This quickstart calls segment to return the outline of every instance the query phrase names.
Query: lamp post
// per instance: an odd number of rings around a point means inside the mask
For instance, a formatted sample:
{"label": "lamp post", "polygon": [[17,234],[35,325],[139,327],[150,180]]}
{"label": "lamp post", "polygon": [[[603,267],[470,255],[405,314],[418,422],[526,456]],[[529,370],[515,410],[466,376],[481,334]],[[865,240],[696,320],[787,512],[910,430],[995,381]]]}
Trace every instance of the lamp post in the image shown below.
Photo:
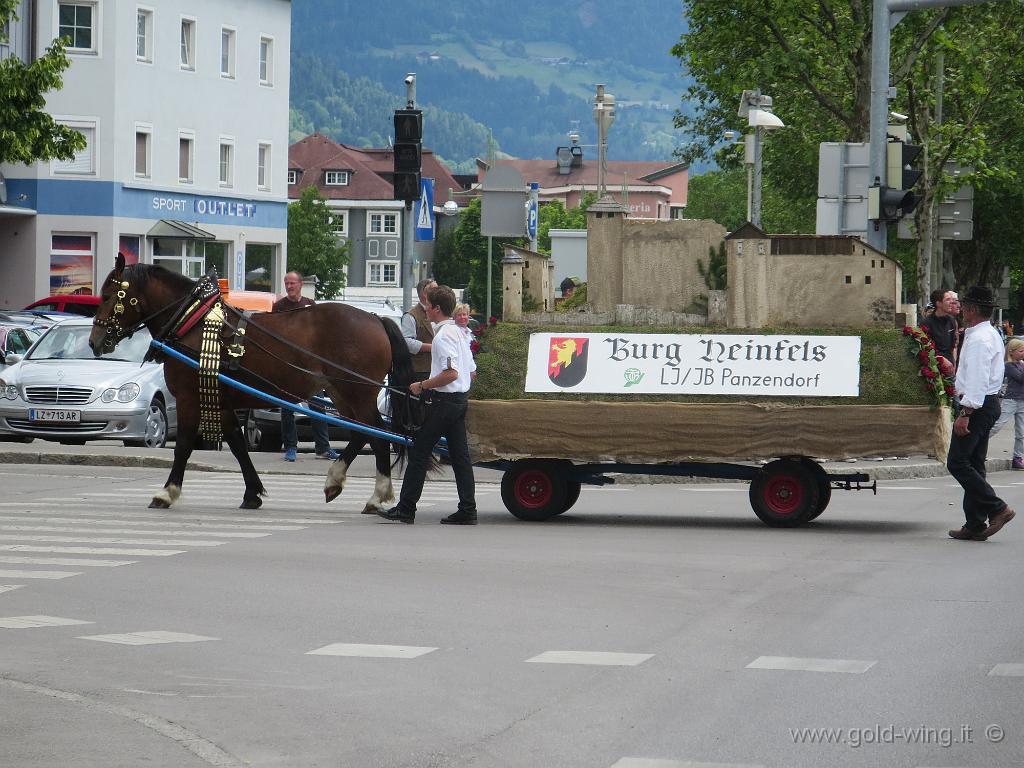
{"label": "lamp post", "polygon": [[745,136],[745,163],[748,169],[748,221],[756,226],[761,228],[762,147],[763,131],[785,127],[783,121],[773,114],[771,110],[773,103],[772,97],[761,94],[759,90],[744,90],[737,115],[747,118],[748,126],[754,130]]}
{"label": "lamp post", "polygon": [[597,84],[595,103],[593,112],[598,130],[598,187],[597,194],[599,199],[604,196],[606,189],[606,177],[607,163],[606,159],[607,147],[607,132],[615,118],[615,97],[605,91],[605,84]]}

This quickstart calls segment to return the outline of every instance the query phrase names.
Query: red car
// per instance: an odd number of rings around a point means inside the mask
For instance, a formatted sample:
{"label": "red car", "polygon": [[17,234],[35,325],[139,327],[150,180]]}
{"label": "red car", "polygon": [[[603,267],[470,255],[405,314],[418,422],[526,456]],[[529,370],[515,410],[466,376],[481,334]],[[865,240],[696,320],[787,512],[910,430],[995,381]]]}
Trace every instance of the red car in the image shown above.
{"label": "red car", "polygon": [[49,312],[65,312],[90,317],[94,317],[102,298],[94,295],[78,294],[64,294],[52,296],[35,301],[26,307],[27,310],[37,310]]}

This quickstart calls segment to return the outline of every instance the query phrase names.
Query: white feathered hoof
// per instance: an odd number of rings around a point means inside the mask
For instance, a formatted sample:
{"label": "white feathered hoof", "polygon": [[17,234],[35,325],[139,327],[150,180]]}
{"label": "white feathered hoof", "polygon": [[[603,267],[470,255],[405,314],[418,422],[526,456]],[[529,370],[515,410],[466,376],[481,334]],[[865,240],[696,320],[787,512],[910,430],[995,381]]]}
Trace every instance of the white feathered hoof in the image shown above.
{"label": "white feathered hoof", "polygon": [[175,485],[170,485],[163,488],[155,494],[148,508],[168,509],[180,497],[181,493],[180,487]]}
{"label": "white feathered hoof", "polygon": [[347,474],[348,464],[343,459],[339,459],[331,464],[328,470],[324,488],[325,500],[327,504],[339,496],[343,491],[347,478]]}

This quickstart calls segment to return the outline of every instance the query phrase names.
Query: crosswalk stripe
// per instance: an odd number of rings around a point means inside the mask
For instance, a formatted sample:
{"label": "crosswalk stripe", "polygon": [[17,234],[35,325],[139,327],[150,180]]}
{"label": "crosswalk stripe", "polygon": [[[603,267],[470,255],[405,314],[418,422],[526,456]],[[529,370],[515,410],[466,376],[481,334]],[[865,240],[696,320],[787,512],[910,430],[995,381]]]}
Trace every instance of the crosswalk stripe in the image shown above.
{"label": "crosswalk stripe", "polygon": [[31,615],[28,616],[0,617],[0,628],[14,629],[66,626],[92,624],[95,622],[59,617],[40,615]]}
{"label": "crosswalk stripe", "polygon": [[823,672],[833,672],[857,674],[862,674],[872,667],[876,661],[832,659],[762,656],[747,665],[747,669]]}
{"label": "crosswalk stripe", "polygon": [[99,555],[112,555],[138,557],[149,556],[169,556],[185,554],[187,550],[174,550],[162,549],[158,550],[131,548],[91,547],[38,546],[23,544],[0,544],[0,551],[11,551],[58,554]]}
{"label": "crosswalk stripe", "polygon": [[227,542],[219,541],[168,539],[137,539],[113,538],[84,536],[80,537],[0,533],[0,541],[27,541],[34,542],[111,544],[130,545],[211,547],[220,546]]}
{"label": "crosswalk stripe", "polygon": [[996,665],[988,672],[988,676],[1017,677],[1024,677],[1024,663],[1001,663]]}
{"label": "crosswalk stripe", "polygon": [[320,655],[373,658],[393,658],[412,659],[436,651],[437,647],[425,647],[365,644],[335,643],[307,652],[306,655]]}
{"label": "crosswalk stripe", "polygon": [[144,645],[168,643],[186,643],[219,640],[217,638],[185,633],[165,631],[142,631],[138,632],[89,636],[81,636],[77,639],[92,640],[111,643],[131,645]]}
{"label": "crosswalk stripe", "polygon": [[21,588],[25,585],[6,585],[0,584],[0,593],[3,593],[15,590]]}
{"label": "crosswalk stripe", "polygon": [[605,652],[564,651],[548,651],[526,660],[527,663],[564,664],[596,665],[601,666],[636,666],[652,658],[654,654]]}
{"label": "crosswalk stripe", "polygon": [[[138,492],[112,493],[106,492],[82,492],[77,495],[83,498],[108,499],[115,499],[127,501],[148,501],[152,499],[153,493],[140,491]],[[226,491],[196,492],[189,493],[187,489],[182,492],[182,501],[190,498],[194,501],[201,498],[205,502],[216,500],[222,500],[226,503],[238,503],[239,493]],[[456,492],[423,492],[422,497],[440,501],[451,500],[459,500]],[[293,494],[289,494],[288,503],[304,502],[309,503],[315,501],[320,504],[325,504],[323,494],[319,493],[297,499]],[[45,497],[35,501],[61,503],[68,501],[67,497]],[[351,498],[351,494],[346,494],[337,501],[346,501],[352,503],[365,503],[366,499],[362,498]],[[269,495],[265,498],[265,502],[282,500]]]}
{"label": "crosswalk stripe", "polygon": [[749,764],[706,762],[682,761],[673,760],[630,757],[625,757],[613,764],[610,768],[764,768],[763,764]]}
{"label": "crosswalk stripe", "polygon": [[[206,520],[219,520],[239,522],[313,524],[333,524],[341,521],[329,517],[289,518],[261,517],[238,515],[196,515],[190,511],[183,512],[177,509],[172,513],[142,510],[126,512],[124,510],[116,511],[97,510],[94,505],[86,501],[72,502],[65,500],[50,500],[61,501],[60,513],[68,513],[80,507],[92,516],[124,517],[127,513],[133,518],[149,518],[165,520],[177,520],[183,515],[191,515]],[[36,500],[32,502],[18,502],[14,503],[0,502],[0,507],[16,506],[21,508],[44,500]],[[46,513],[50,511],[26,510],[25,514],[37,515]]]}
{"label": "crosswalk stripe", "polygon": [[4,555],[0,555],[0,563],[17,564],[72,566],[114,567],[133,564],[138,561],[122,560],[112,560],[69,558],[35,557]]}
{"label": "crosswalk stripe", "polygon": [[239,538],[250,539],[268,537],[272,533],[248,531],[212,531],[176,530],[160,531],[133,529],[106,528],[101,531],[91,528],[80,528],[64,526],[24,525],[0,525],[0,531],[29,531],[63,533],[104,533],[126,535],[152,535],[158,533],[184,537],[193,536],[215,536],[221,538]]}
{"label": "crosswalk stripe", "polygon": [[[195,522],[172,520],[136,520],[122,516],[121,518],[104,519],[98,518],[68,517],[47,517],[39,519],[49,524],[60,523],[86,523],[93,525],[129,524],[139,526],[174,526],[186,528],[195,527],[226,529],[241,529],[261,531],[290,531],[303,530],[304,526],[292,525],[267,525],[226,523],[214,524],[207,522]],[[22,521],[26,519],[24,515],[0,515],[0,521]]]}
{"label": "crosswalk stripe", "polygon": [[82,572],[48,571],[14,570],[0,570],[0,578],[31,579],[36,579],[57,580],[80,575]]}

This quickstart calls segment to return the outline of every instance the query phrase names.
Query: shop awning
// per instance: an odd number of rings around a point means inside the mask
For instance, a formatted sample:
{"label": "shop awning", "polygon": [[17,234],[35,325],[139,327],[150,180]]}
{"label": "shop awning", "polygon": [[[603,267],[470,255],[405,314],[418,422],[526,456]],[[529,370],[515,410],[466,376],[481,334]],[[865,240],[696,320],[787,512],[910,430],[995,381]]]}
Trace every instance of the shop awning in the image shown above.
{"label": "shop awning", "polygon": [[164,219],[157,222],[147,233],[148,238],[172,238],[202,240],[215,240],[215,236],[195,226],[182,221]]}

